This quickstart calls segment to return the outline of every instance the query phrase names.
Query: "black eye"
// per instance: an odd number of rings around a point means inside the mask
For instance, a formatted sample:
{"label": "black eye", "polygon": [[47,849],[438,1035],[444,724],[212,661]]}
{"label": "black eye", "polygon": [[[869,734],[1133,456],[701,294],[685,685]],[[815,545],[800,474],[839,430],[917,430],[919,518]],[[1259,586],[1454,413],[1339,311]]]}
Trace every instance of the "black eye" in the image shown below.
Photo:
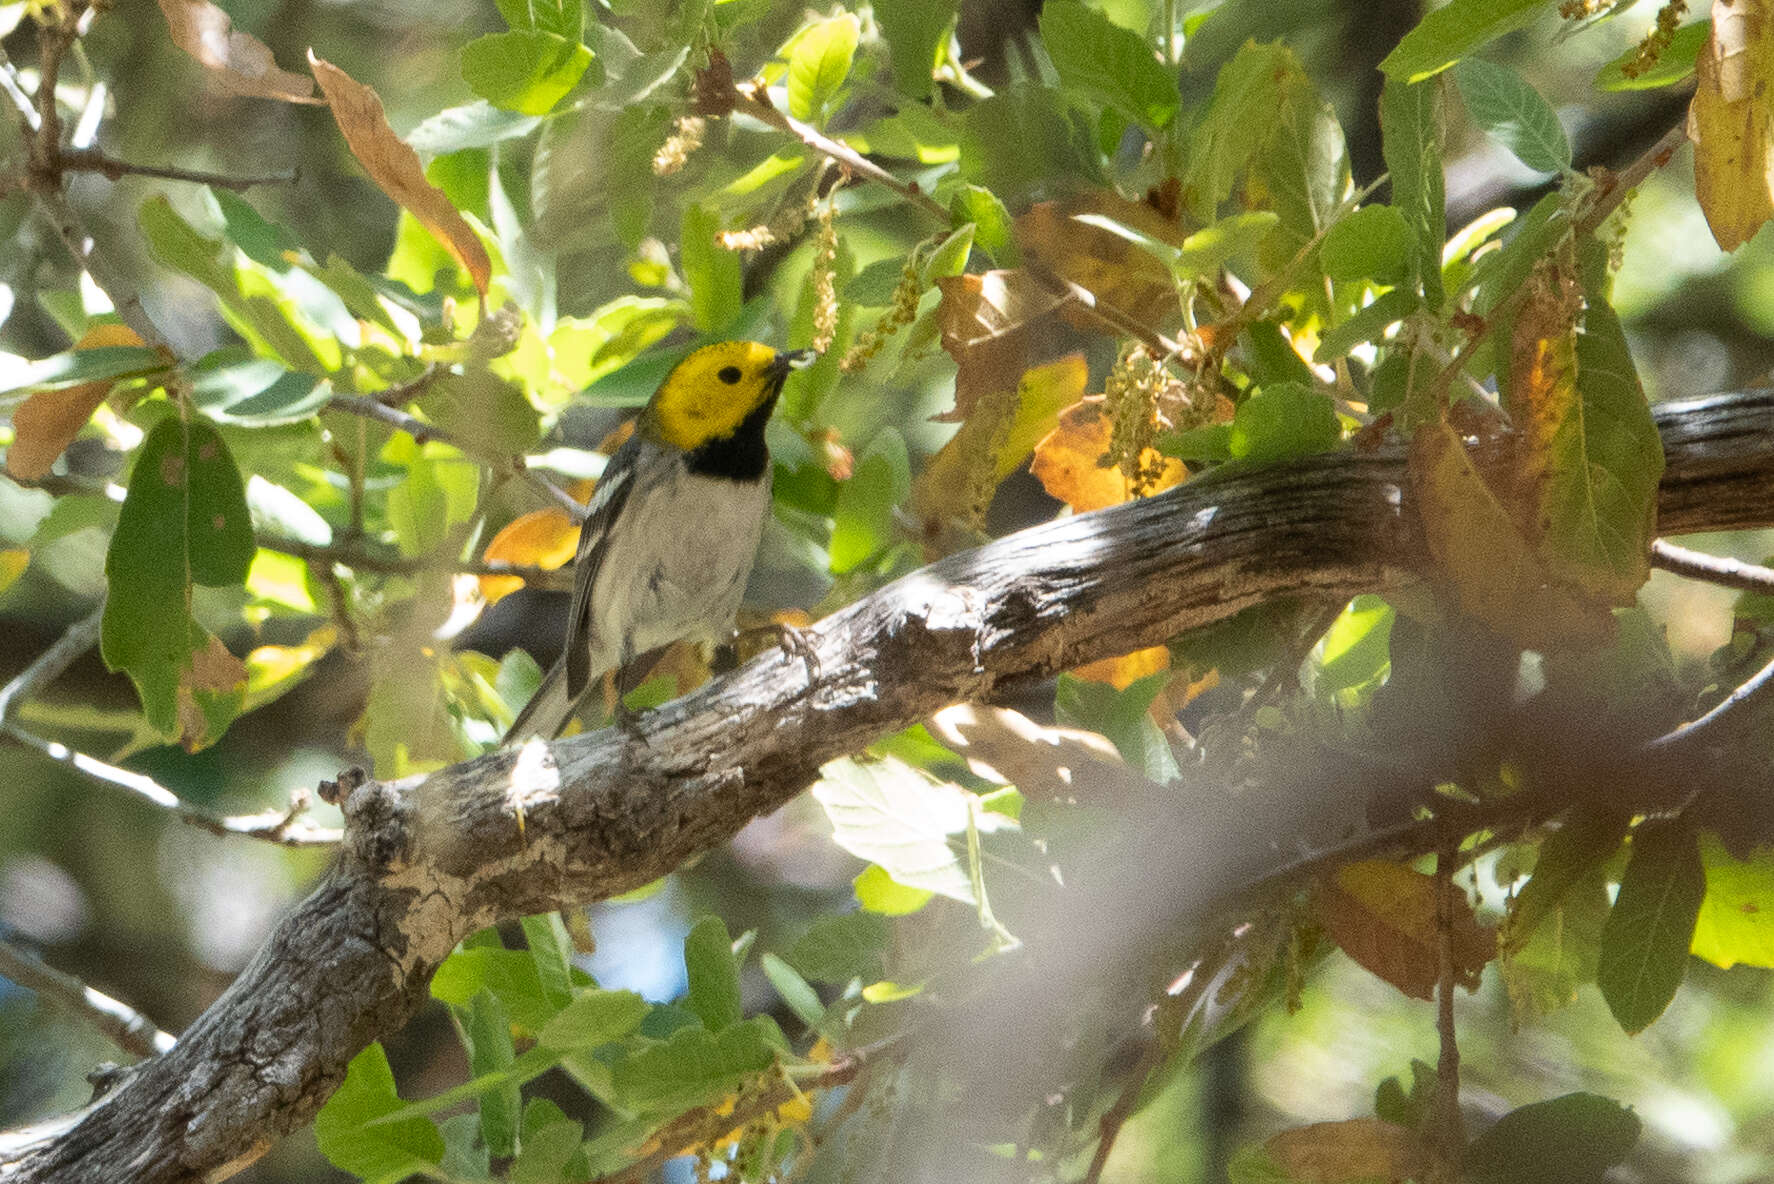
{"label": "black eye", "polygon": [[722,382],[730,385],[738,383],[743,375],[738,367],[729,365],[718,371],[717,376]]}

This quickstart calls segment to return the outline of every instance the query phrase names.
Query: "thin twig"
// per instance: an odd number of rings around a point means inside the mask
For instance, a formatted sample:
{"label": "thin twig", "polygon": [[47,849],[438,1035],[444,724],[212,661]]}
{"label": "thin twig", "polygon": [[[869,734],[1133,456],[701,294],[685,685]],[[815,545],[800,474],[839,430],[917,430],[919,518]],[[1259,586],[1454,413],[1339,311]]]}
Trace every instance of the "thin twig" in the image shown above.
{"label": "thin twig", "polygon": [[161,1030],[150,1020],[135,1009],[28,955],[11,943],[0,940],[0,976],[37,993],[90,1024],[121,1050],[137,1057],[148,1058],[168,1051],[175,1044],[175,1037]]}
{"label": "thin twig", "polygon": [[1458,1181],[1466,1143],[1459,1098],[1459,1074],[1460,1060],[1454,1014],[1455,972],[1453,950],[1454,904],[1453,872],[1458,856],[1459,838],[1450,830],[1437,853],[1436,872],[1436,920],[1438,973],[1437,1024],[1440,1045],[1437,1072],[1435,1142],[1444,1180]]}
{"label": "thin twig", "polygon": [[841,142],[827,137],[816,129],[777,109],[761,86],[751,88],[736,86],[733,91],[734,110],[791,135],[813,150],[834,160],[852,172],[886,186],[934,217],[946,223],[952,221],[950,212],[915,183],[904,181]]}
{"label": "thin twig", "polygon": [[98,172],[114,182],[127,174],[207,185],[243,192],[255,186],[295,184],[299,179],[298,172],[241,177],[177,167],[137,164],[114,159],[95,149],[70,149],[59,152],[58,161],[64,171]]}
{"label": "thin twig", "polygon": [[9,723],[18,706],[52,683],[99,640],[104,607],[102,601],[89,615],[69,626],[58,639],[0,691],[0,724]]}
{"label": "thin twig", "polygon": [[442,555],[404,556],[358,543],[342,542],[322,545],[261,533],[255,540],[259,547],[319,564],[344,566],[356,570],[395,575],[410,575],[426,571],[445,570],[479,576],[510,576],[522,579],[529,586],[555,590],[571,590],[571,568],[550,569],[495,560],[459,559]]}
{"label": "thin twig", "polygon": [[238,835],[290,847],[337,845],[343,835],[340,829],[317,826],[301,817],[308,807],[306,792],[293,794],[289,808],[248,815],[220,816],[192,807],[168,789],[146,775],[118,767],[54,741],[45,740],[9,722],[0,731],[0,735],[41,754],[92,781],[119,788],[176,816],[181,822],[220,836]]}
{"label": "thin twig", "polygon": [[1743,591],[1774,594],[1774,569],[1682,547],[1659,538],[1651,544],[1651,566],[1685,577]]}
{"label": "thin twig", "polygon": [[420,444],[433,440],[455,447],[464,454],[497,471],[518,477],[566,511],[575,523],[584,522],[587,510],[566,490],[527,465],[523,457],[500,454],[483,449],[465,438],[382,401],[379,397],[355,395],[332,395],[327,404],[327,409],[379,422],[407,434]]}
{"label": "thin twig", "polygon": [[1645,745],[1646,752],[1667,756],[1672,752],[1704,744],[1715,745],[1722,742],[1721,733],[1726,735],[1752,720],[1752,712],[1763,704],[1774,690],[1774,659],[1735,689],[1729,696],[1697,719],[1685,723]]}

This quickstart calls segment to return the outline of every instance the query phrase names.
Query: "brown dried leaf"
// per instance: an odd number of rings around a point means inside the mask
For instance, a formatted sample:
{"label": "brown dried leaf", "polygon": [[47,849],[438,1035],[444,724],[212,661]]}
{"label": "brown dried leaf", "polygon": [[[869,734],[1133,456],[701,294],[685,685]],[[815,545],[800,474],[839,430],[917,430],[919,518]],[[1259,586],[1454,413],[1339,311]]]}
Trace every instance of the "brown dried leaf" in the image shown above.
{"label": "brown dried leaf", "polygon": [[[78,434],[115,385],[115,380],[101,380],[62,388],[36,391],[17,407],[13,417],[14,439],[7,452],[6,467],[11,477],[27,482],[43,477]],[[140,346],[144,343],[134,331],[121,324],[97,324],[74,345],[76,350],[115,346]]]}
{"label": "brown dried leaf", "polygon": [[[1438,938],[1436,922],[1436,886],[1434,877],[1386,860],[1370,860],[1344,865],[1314,884],[1313,903],[1315,913],[1327,932],[1354,961],[1410,997],[1431,999],[1438,979]],[[1455,982],[1476,990],[1483,966],[1496,955],[1496,928],[1479,924],[1464,893],[1453,893],[1452,950]]]}
{"label": "brown dried leaf", "polygon": [[416,152],[392,131],[377,92],[310,52],[309,62],[348,146],[375,184],[410,213],[449,250],[468,272],[483,299],[487,293],[491,264],[483,243],[444,193],[427,180]]}
{"label": "brown dried leaf", "polygon": [[1698,86],[1689,109],[1688,136],[1695,144],[1695,194],[1719,247],[1734,251],[1774,215],[1774,98],[1769,85],[1774,79],[1774,17],[1766,0],[1713,0],[1711,34],[1697,61]]}
{"label": "brown dried leaf", "polygon": [[319,105],[313,96],[314,84],[310,78],[278,68],[269,47],[252,35],[234,30],[229,14],[208,0],[158,0],[174,43],[206,68],[215,84],[231,94]]}
{"label": "brown dried leaf", "polygon": [[[1050,495],[1066,503],[1076,512],[1085,512],[1126,502],[1132,495],[1128,480],[1119,466],[1104,466],[1101,462],[1109,451],[1114,423],[1099,396],[1084,400],[1061,413],[1057,428],[1037,445],[1032,469]],[[1147,449],[1142,455],[1142,467],[1149,462],[1159,469],[1160,476],[1147,492],[1153,494],[1181,483],[1188,473],[1181,462]]]}
{"label": "brown dried leaf", "polygon": [[1320,1123],[1280,1132],[1265,1143],[1265,1150],[1286,1173],[1287,1179],[1304,1184],[1352,1184],[1357,1181],[1401,1184],[1408,1179],[1422,1179],[1429,1160],[1420,1138],[1412,1130],[1375,1118],[1361,1118],[1343,1121]]}

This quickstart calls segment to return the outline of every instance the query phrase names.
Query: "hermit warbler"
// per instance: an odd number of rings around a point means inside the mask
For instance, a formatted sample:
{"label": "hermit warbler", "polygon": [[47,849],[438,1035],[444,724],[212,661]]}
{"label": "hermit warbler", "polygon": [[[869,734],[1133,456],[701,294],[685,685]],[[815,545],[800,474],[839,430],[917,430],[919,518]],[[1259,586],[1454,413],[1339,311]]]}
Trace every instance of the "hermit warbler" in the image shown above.
{"label": "hermit warbler", "polygon": [[677,640],[723,641],[732,628],[771,504],[771,467],[764,429],[789,372],[815,360],[810,350],[781,352],[754,342],[724,342],[694,350],[668,374],[639,416],[633,434],[611,457],[590,502],[578,547],[565,650],[505,736],[505,741],[556,737],[606,671],[617,669],[619,690],[638,659]]}

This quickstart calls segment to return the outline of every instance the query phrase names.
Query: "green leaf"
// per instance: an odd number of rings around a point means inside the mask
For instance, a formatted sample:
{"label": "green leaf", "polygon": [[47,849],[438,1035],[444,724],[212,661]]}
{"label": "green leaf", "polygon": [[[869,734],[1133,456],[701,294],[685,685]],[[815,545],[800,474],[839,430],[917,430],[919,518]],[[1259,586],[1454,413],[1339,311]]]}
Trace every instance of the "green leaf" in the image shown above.
{"label": "green leaf", "polygon": [[569,1003],[548,1019],[537,1032],[538,1042],[545,1047],[558,1050],[590,1049],[618,1040],[634,1031],[648,1014],[648,1003],[632,991],[591,989],[578,991]]}
{"label": "green leaf", "polygon": [[1289,382],[1258,391],[1238,405],[1231,430],[1230,451],[1232,458],[1265,464],[1335,449],[1341,441],[1341,428],[1331,396]]}
{"label": "green leaf", "polygon": [[1201,222],[1212,222],[1220,204],[1230,196],[1236,178],[1279,125],[1281,110],[1281,81],[1297,64],[1290,50],[1279,44],[1262,45],[1252,41],[1241,47],[1231,61],[1220,70],[1207,111],[1192,133],[1189,160],[1189,187],[1193,194],[1192,206]]}
{"label": "green leaf", "polygon": [[291,265],[289,256],[304,254],[301,244],[289,230],[266,219],[244,198],[230,190],[212,187],[209,192],[223,216],[227,236],[249,259],[273,271],[286,271]]}
{"label": "green leaf", "polygon": [[626,1109],[677,1113],[715,1100],[738,1087],[745,1078],[773,1066],[779,1052],[774,1026],[766,1017],[760,1016],[729,1026],[717,1034],[700,1027],[682,1028],[665,1040],[637,1050],[613,1066],[612,1079],[616,1100]]}
{"label": "green leaf", "polygon": [[1575,349],[1576,381],[1528,390],[1508,389],[1506,404],[1523,437],[1532,492],[1531,519],[1541,525],[1538,552],[1553,574],[1614,604],[1629,605],[1649,574],[1649,548],[1656,529],[1656,494],[1664,464],[1661,440],[1641,386],[1623,329],[1600,288],[1605,270],[1605,249],[1592,239],[1585,247],[1587,285]]}
{"label": "green leaf", "polygon": [[[1323,99],[1291,50],[1282,59],[1275,84],[1278,91],[1276,121],[1247,170],[1244,195],[1247,206],[1272,208],[1281,219],[1277,232],[1266,239],[1263,263],[1272,270],[1281,271],[1326,228],[1351,186],[1346,141],[1333,109]],[[1306,293],[1314,305],[1323,303],[1322,285],[1307,280],[1297,289]]]}
{"label": "green leaf", "polygon": [[489,990],[497,997],[511,1021],[525,1032],[539,1032],[559,1010],[544,991],[535,961],[528,952],[487,946],[477,946],[454,951],[440,966],[431,981],[430,992],[434,998],[458,1007],[466,1007],[481,990]]}
{"label": "green leaf", "polygon": [[860,36],[860,24],[856,16],[847,13],[813,23],[795,38],[789,56],[786,86],[789,115],[822,126],[831,104],[848,77]]}
{"label": "green leaf", "polygon": [[521,30],[481,36],[461,48],[461,74],[473,91],[496,107],[528,117],[548,114],[578,83],[594,59],[590,50],[578,41],[542,30]]}
{"label": "green leaf", "polygon": [[444,1139],[433,1122],[423,1116],[366,1128],[366,1122],[402,1108],[384,1049],[374,1042],[350,1061],[345,1079],[317,1114],[313,1128],[320,1151],[336,1167],[359,1177],[368,1184],[396,1184],[412,1175],[425,1173],[440,1162],[445,1152]]}
{"label": "green leaf", "polygon": [[1601,940],[1610,906],[1604,869],[1598,865],[1587,869],[1543,915],[1543,920],[1502,959],[1501,968],[1515,1017],[1546,1015],[1575,1001],[1580,985],[1596,980]]}
{"label": "green leaf", "polygon": [[21,390],[55,387],[95,381],[142,376],[162,372],[170,368],[166,356],[155,348],[136,346],[105,346],[96,348],[72,350],[9,370],[2,395]]}
{"label": "green leaf", "polygon": [[556,1103],[546,1098],[533,1098],[524,1107],[522,1118],[522,1134],[516,1159],[510,1166],[508,1177],[510,1184],[559,1184],[562,1180],[589,1180],[589,1169],[582,1171],[569,1169],[575,1157],[580,1155],[584,1125],[568,1118]]}
{"label": "green leaf", "polygon": [[1039,27],[1044,44],[1063,85],[1070,90],[1105,105],[1154,134],[1171,124],[1181,104],[1176,75],[1159,62],[1153,49],[1140,35],[1114,24],[1107,17],[1072,0],[1051,0],[1040,10]]}
{"label": "green leaf", "polygon": [[1658,88],[1683,82],[1694,73],[1698,56],[1710,36],[1712,23],[1709,18],[1679,27],[1654,64],[1635,77],[1628,77],[1626,67],[1638,59],[1638,46],[1634,46],[1602,68],[1591,83],[1594,88],[1605,91],[1626,91]]}
{"label": "green leaf", "polygon": [[[483,989],[471,999],[461,1018],[471,1077],[503,1072],[511,1067],[516,1056],[505,1011],[491,991]],[[508,1157],[515,1153],[521,1102],[518,1082],[509,1081],[482,1094],[478,1100],[482,1138],[490,1153],[497,1157]]]}
{"label": "green leaf", "polygon": [[1157,783],[1164,784],[1180,775],[1169,743],[1148,713],[1152,703],[1171,678],[1167,670],[1138,679],[1121,690],[1107,683],[1061,674],[1056,692],[1055,713],[1060,723],[1097,732],[1110,740],[1129,764]]}
{"label": "green leaf", "polygon": [[971,223],[963,223],[934,247],[924,261],[920,274],[921,281],[926,287],[933,286],[937,280],[958,275],[966,270],[977,227]]}
{"label": "green leaf", "polygon": [[894,521],[895,510],[910,494],[911,482],[908,450],[898,431],[887,426],[877,433],[856,465],[851,478],[839,484],[829,546],[830,570],[835,576],[848,573],[895,544],[900,537]]}
{"label": "green leaf", "polygon": [[1700,844],[1707,889],[1696,927],[1691,952],[1724,969],[1740,964],[1766,968],[1774,966],[1774,849],[1760,847],[1742,861],[1733,856],[1715,834],[1702,834]]}
{"label": "green leaf", "polygon": [[704,206],[688,203],[683,212],[680,245],[682,271],[691,291],[692,318],[697,329],[703,333],[714,334],[726,329],[738,316],[743,305],[742,274],[738,253],[723,249],[714,238],[722,228],[719,216]]}
{"label": "green leaf", "polygon": [[933,71],[939,56],[946,47],[946,35],[955,23],[960,0],[894,0],[873,7],[874,16],[889,47],[895,85],[901,94],[918,101],[926,100],[931,93]]}
{"label": "green leaf", "polygon": [[1325,634],[1322,642],[1313,685],[1316,694],[1327,695],[1372,683],[1382,677],[1390,667],[1390,636],[1396,613],[1392,606],[1377,595],[1364,594],[1354,598]]}
{"label": "green leaf", "polygon": [[417,404],[426,417],[450,434],[474,440],[479,450],[513,456],[529,451],[541,437],[540,415],[519,385],[496,376],[484,366],[471,364],[438,372],[427,385]]}
{"label": "green leaf", "polygon": [[1546,0],[1456,0],[1430,13],[1406,35],[1379,65],[1387,77],[1414,84],[1451,66],[1490,41],[1527,24],[1549,6]]}
{"label": "green leaf", "polygon": [[484,100],[445,109],[424,120],[405,137],[410,146],[423,155],[436,156],[469,149],[486,148],[505,140],[527,136],[543,123],[540,118],[502,109]]}
{"label": "green leaf", "polygon": [[881,977],[884,956],[890,937],[890,926],[884,917],[867,911],[821,917],[797,940],[784,958],[800,974],[813,981],[841,987],[857,977],[869,983]]}
{"label": "green leaf", "polygon": [[1404,288],[1396,288],[1382,294],[1358,310],[1349,318],[1323,334],[1314,353],[1314,360],[1319,363],[1326,363],[1345,356],[1357,346],[1366,342],[1379,342],[1390,326],[1407,318],[1419,307],[1420,301],[1415,292]]}
{"label": "green leaf", "polygon": [[468,522],[477,508],[480,465],[435,442],[420,446],[403,432],[391,436],[383,450],[383,459],[406,470],[406,478],[390,489],[387,499],[388,520],[403,556],[426,555],[444,545],[455,528]]}
{"label": "green leaf", "polygon": [[1392,179],[1392,206],[1401,213],[1417,238],[1412,254],[1426,303],[1432,311],[1440,309],[1444,296],[1441,272],[1442,253],[1446,238],[1445,183],[1442,158],[1441,85],[1432,81],[1414,84],[1388,79],[1383,86],[1380,104],[1380,119],[1385,163]]}
{"label": "green leaf", "polygon": [[539,985],[550,1004],[556,1007],[564,1007],[573,999],[574,987],[571,957],[574,946],[559,912],[550,913],[523,917],[521,923],[529,954],[537,969]]}
{"label": "green leaf", "polygon": [[1326,232],[1321,247],[1321,261],[1325,274],[1335,281],[1351,282],[1371,279],[1384,284],[1397,284],[1403,280],[1416,253],[1416,238],[1410,225],[1398,210],[1388,205],[1372,204],[1361,208],[1335,222]]}
{"label": "green leaf", "polygon": [[[927,890],[970,904],[977,904],[961,848],[951,837],[966,834],[973,797],[953,784],[937,782],[896,758],[863,763],[846,758],[824,766],[822,779],[811,788],[834,827],[834,842],[854,855],[881,865],[898,883]],[[977,817],[981,831],[1010,827],[1008,820],[984,812]]]}
{"label": "green leaf", "polygon": [[[164,736],[183,736],[188,746],[197,747],[214,738],[239,709],[245,685],[236,690],[218,685],[193,663],[220,645],[189,615],[189,586],[243,586],[256,547],[241,476],[219,431],[205,419],[184,420],[169,413],[149,433],[138,453],[104,566],[109,590],[102,623],[101,651],[109,669],[126,671],[137,686],[149,723]],[[209,719],[211,727],[194,731],[190,717],[180,720],[182,694]]]}
{"label": "green leaf", "polygon": [[1633,1035],[1645,1029],[1665,1010],[1682,982],[1706,885],[1704,871],[1695,834],[1680,823],[1643,823],[1634,831],[1630,858],[1603,931],[1597,981],[1603,996],[1623,1030]]}
{"label": "green leaf", "polygon": [[920,911],[935,895],[927,890],[908,887],[897,883],[885,869],[876,864],[871,864],[853,879],[853,892],[862,908],[867,912],[885,917],[907,915]]}
{"label": "green leaf", "polygon": [[1452,72],[1472,120],[1492,138],[1512,152],[1526,167],[1542,173],[1560,173],[1570,168],[1572,156],[1569,141],[1553,109],[1539,93],[1512,70],[1476,57],[1458,63]]}
{"label": "green leaf", "polygon": [[1502,301],[1508,298],[1526,281],[1541,258],[1551,251],[1571,230],[1570,218],[1559,193],[1548,193],[1524,215],[1514,221],[1512,233],[1501,250],[1489,252],[1473,269],[1470,281],[1476,290],[1472,310],[1486,316]]}
{"label": "green leaf", "polygon": [[743,1015],[738,962],[734,955],[732,938],[720,917],[710,915],[702,918],[691,928],[684,942],[684,956],[688,982],[688,1004],[710,1032],[719,1032],[740,1020]]}
{"label": "green leaf", "polygon": [[1610,810],[1586,810],[1570,815],[1559,828],[1542,841],[1532,875],[1516,898],[1500,937],[1506,948],[1523,942],[1552,911],[1574,885],[1599,868],[1618,851],[1627,834],[1629,819],[1622,813]]}
{"label": "green leaf", "polygon": [[332,394],[331,383],[312,375],[289,370],[274,360],[259,358],[242,361],[230,361],[238,353],[218,351],[200,360],[190,371],[192,399],[203,412],[219,422],[252,427],[274,426],[307,420],[326,405]]}
{"label": "green leaf", "polygon": [[815,990],[783,959],[772,953],[766,953],[761,956],[762,969],[782,1000],[806,1027],[815,1028],[824,1016],[824,1008]]}
{"label": "green leaf", "polygon": [[1278,214],[1267,210],[1252,210],[1229,215],[1187,236],[1171,261],[1172,272],[1181,280],[1211,277],[1221,267],[1251,255],[1279,222]]}
{"label": "green leaf", "polygon": [[583,31],[583,0],[496,0],[499,11],[513,30],[538,29],[577,41]]}
{"label": "green leaf", "polygon": [[1512,1110],[1470,1144],[1464,1160],[1468,1176],[1475,1184],[1514,1184],[1531,1179],[1536,1184],[1601,1184],[1609,1168],[1623,1162],[1638,1140],[1642,1124],[1632,1110],[1611,1099],[1588,1093],[1575,1093]]}

